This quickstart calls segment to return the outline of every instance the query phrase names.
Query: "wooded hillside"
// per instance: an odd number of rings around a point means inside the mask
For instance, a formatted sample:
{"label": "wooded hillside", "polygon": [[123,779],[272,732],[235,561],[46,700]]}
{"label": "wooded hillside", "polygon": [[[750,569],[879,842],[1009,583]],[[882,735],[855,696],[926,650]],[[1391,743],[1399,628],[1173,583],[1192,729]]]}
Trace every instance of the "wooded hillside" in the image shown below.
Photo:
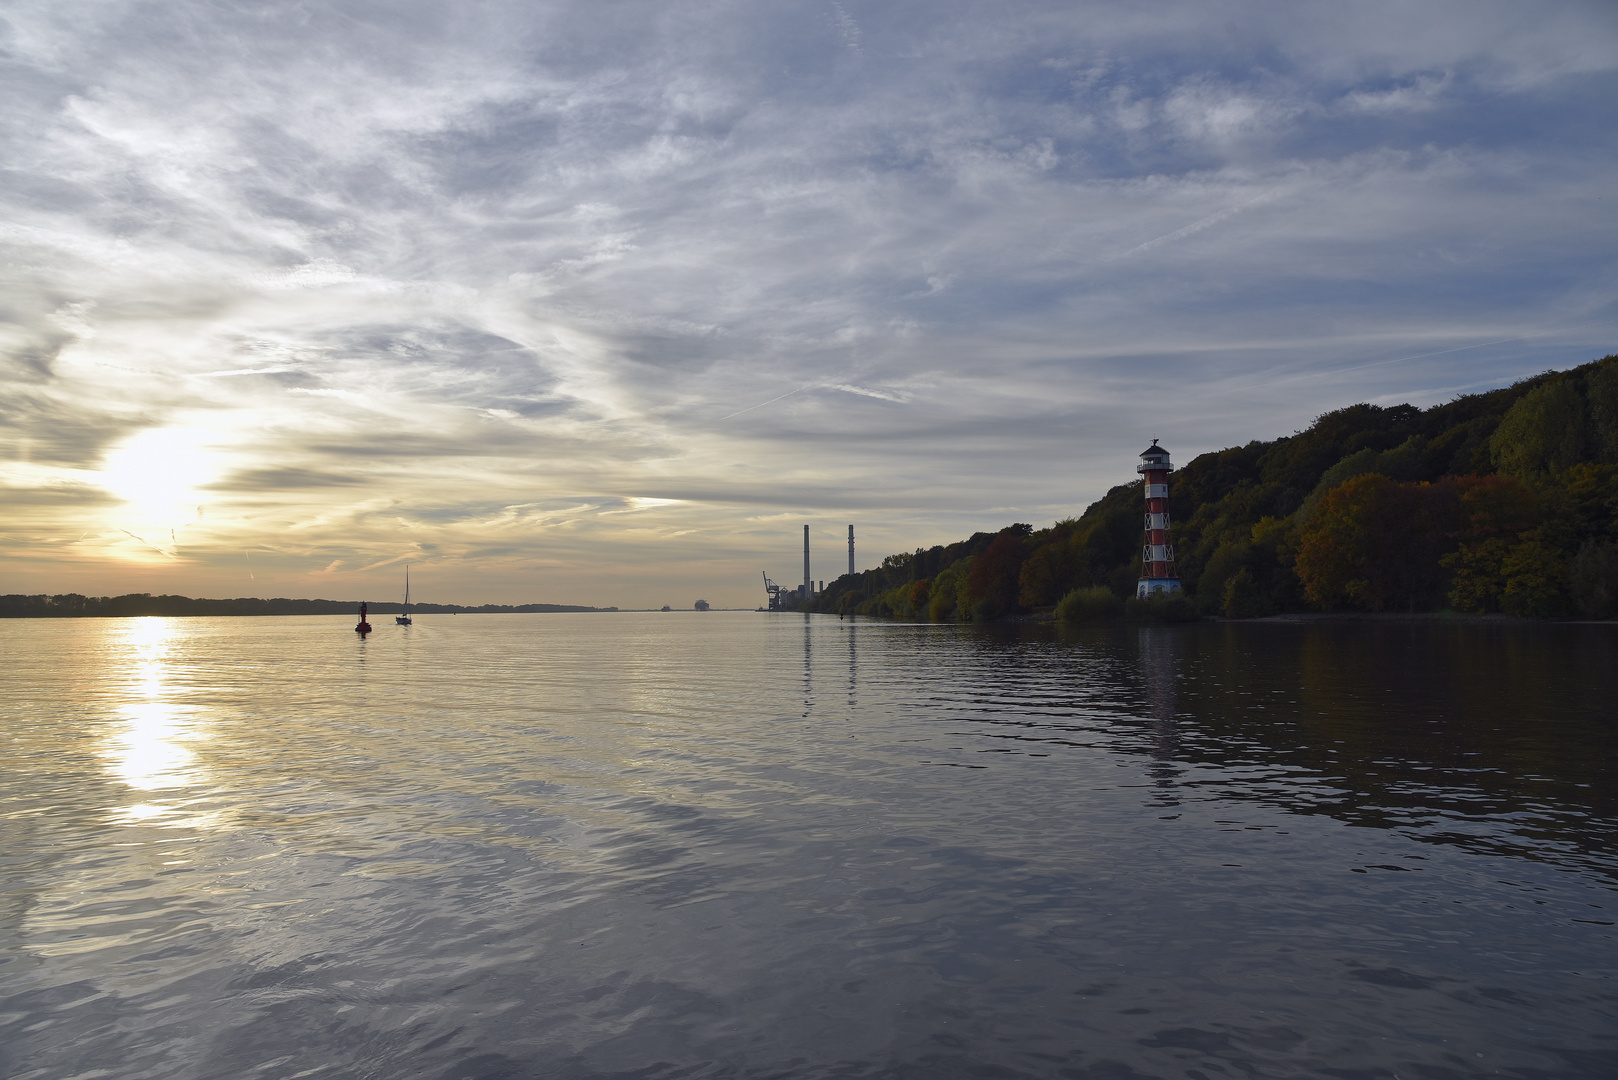
{"label": "wooded hillside", "polygon": [[[1500,390],[1465,396],[1435,407],[1353,405],[1321,416],[1305,432],[1201,455],[1175,471],[1171,478],[1172,532],[1182,584],[1197,613],[1244,617],[1313,610],[1502,612],[1541,617],[1618,616],[1618,355],[1568,371],[1549,372]],[[1138,481],[1114,488],[1078,516],[1039,530],[1021,523],[952,544],[888,557],[879,568],[832,581],[809,609],[931,619],[985,620],[1052,606],[1076,590],[1104,588],[1120,599],[1132,596],[1140,567],[1143,501]]]}

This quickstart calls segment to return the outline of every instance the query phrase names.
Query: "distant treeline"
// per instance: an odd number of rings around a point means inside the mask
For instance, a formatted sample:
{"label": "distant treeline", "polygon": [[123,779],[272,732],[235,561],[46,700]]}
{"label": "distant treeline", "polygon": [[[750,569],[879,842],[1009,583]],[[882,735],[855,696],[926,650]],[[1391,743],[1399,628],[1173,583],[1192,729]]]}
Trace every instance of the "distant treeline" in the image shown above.
{"label": "distant treeline", "polygon": [[[1360,404],[1324,414],[1306,432],[1200,455],[1171,476],[1172,539],[1186,596],[1182,612],[1240,618],[1299,611],[1454,611],[1546,617],[1618,617],[1618,355],[1568,371],[1549,372],[1500,390],[1463,396],[1433,408]],[[1139,576],[1143,538],[1143,499],[1139,481],[1115,487],[1078,517],[1038,530],[1021,523],[952,544],[891,556],[879,568],[839,578],[809,602],[808,609],[940,620],[983,620],[1052,607],[1075,617],[1121,611]]]}
{"label": "distant treeline", "polygon": [[[0,596],[0,618],[170,616],[246,616],[356,614],[359,601],[274,598],[199,599],[181,596],[138,593],[111,597],[87,597],[79,594],[35,595],[12,594]],[[461,606],[463,605],[411,604],[412,613],[545,613],[618,611],[615,607],[604,608],[547,604]],[[370,613],[381,615],[402,613],[401,603],[375,602],[368,605]]]}

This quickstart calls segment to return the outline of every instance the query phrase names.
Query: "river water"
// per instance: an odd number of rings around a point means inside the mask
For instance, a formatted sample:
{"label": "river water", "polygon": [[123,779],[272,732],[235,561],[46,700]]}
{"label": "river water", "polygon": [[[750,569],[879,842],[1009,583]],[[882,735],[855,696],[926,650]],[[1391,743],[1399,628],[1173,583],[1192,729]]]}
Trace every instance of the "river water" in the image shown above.
{"label": "river water", "polygon": [[345,618],[6,620],[0,628],[0,1075],[10,1078],[289,1078],[1060,1077],[1611,1078],[1618,1070],[1618,626],[1507,626],[1419,622],[994,630],[751,613],[429,616],[358,639]]}

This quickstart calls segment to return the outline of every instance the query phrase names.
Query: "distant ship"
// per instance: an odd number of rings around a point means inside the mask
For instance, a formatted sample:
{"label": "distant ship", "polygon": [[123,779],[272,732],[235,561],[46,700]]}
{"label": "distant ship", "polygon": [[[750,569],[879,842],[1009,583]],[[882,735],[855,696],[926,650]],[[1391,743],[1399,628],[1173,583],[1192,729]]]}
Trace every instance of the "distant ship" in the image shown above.
{"label": "distant ship", "polygon": [[408,563],[405,568],[405,589],[403,610],[402,614],[396,617],[396,624],[408,626],[413,624],[409,613],[410,609],[409,604],[409,588]]}

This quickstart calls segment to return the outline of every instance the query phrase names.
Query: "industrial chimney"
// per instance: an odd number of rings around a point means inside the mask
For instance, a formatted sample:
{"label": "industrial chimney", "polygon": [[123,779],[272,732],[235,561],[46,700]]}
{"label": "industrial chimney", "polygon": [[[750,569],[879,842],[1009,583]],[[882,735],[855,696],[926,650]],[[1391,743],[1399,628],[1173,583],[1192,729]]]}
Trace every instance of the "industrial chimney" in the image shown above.
{"label": "industrial chimney", "polygon": [[851,523],[848,527],[848,560],[849,558],[848,573],[852,576],[855,572],[855,545],[854,528]]}
{"label": "industrial chimney", "polygon": [[803,598],[806,602],[813,595],[813,583],[810,573],[810,556],[809,525],[805,524],[804,529],[804,571]]}

